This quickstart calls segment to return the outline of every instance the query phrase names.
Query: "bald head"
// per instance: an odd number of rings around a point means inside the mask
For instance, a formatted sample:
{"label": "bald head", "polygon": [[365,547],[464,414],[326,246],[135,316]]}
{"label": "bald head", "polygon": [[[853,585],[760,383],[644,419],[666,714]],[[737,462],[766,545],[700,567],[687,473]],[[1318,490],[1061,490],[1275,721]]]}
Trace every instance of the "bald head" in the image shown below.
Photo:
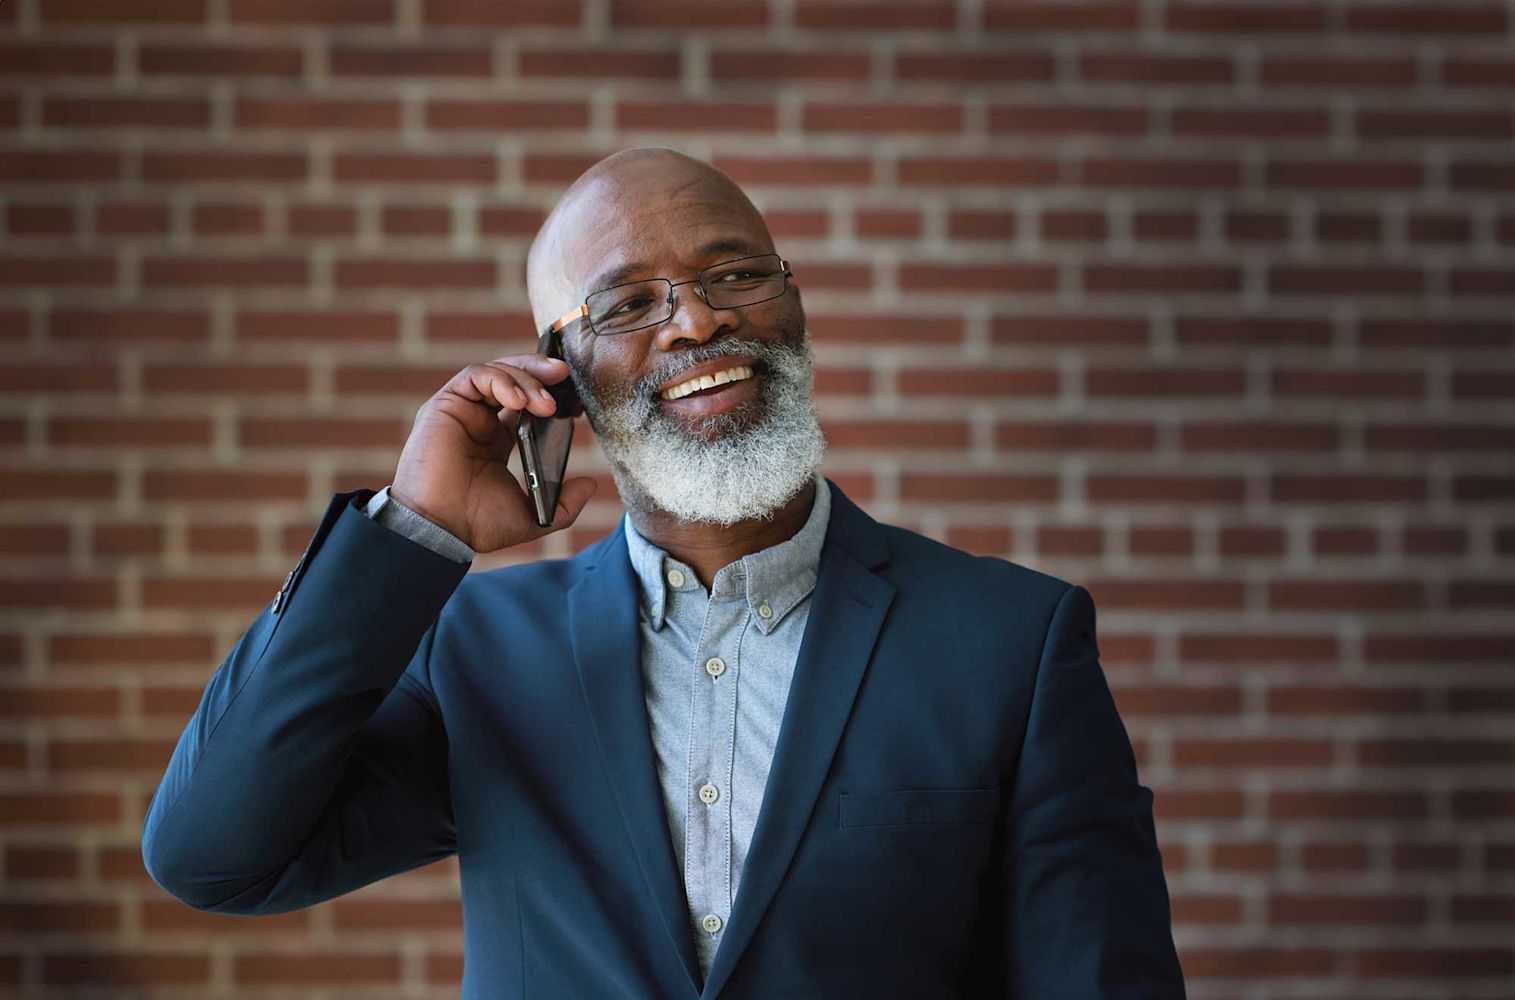
{"label": "bald head", "polygon": [[[527,284],[534,319],[538,331],[584,301],[596,276],[637,262],[665,262],[692,253],[709,240],[742,236],[761,245],[754,253],[772,249],[772,240],[761,215],[740,188],[725,174],[703,161],[667,147],[637,147],[616,152],[595,163],[569,186],[541,226],[527,254]],[[659,270],[644,277],[672,276]]]}

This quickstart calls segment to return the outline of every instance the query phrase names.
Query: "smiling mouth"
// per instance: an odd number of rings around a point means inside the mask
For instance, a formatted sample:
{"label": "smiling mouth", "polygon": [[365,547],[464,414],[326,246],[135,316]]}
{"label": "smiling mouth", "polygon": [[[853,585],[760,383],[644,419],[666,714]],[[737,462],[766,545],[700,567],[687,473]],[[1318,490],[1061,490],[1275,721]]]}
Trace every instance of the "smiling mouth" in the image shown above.
{"label": "smiling mouth", "polygon": [[704,394],[713,394],[725,385],[754,378],[755,372],[753,366],[737,365],[711,374],[692,378],[668,389],[659,394],[661,399],[668,401]]}

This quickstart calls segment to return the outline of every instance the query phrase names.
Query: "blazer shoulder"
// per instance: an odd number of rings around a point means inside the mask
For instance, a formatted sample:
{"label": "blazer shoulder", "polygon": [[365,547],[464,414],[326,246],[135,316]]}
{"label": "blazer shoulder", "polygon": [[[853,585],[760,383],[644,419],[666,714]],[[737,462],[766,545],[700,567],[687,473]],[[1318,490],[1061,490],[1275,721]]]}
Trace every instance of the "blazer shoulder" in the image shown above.
{"label": "blazer shoulder", "polygon": [[969,553],[905,528],[879,523],[887,537],[896,574],[900,579],[929,578],[939,582],[943,578],[954,580],[954,587],[967,590],[992,592],[997,599],[1054,606],[1074,584],[1059,577],[1004,558]]}

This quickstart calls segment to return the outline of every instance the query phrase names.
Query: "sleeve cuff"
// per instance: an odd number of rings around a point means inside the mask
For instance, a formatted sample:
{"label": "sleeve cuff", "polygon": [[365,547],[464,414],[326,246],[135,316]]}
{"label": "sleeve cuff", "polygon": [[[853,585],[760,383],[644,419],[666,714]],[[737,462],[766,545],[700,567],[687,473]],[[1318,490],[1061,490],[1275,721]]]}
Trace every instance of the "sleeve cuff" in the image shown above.
{"label": "sleeve cuff", "polygon": [[364,513],[378,523],[442,555],[461,563],[471,562],[476,554],[470,546],[457,537],[391,497],[389,493],[390,486],[386,486],[371,498],[364,508]]}

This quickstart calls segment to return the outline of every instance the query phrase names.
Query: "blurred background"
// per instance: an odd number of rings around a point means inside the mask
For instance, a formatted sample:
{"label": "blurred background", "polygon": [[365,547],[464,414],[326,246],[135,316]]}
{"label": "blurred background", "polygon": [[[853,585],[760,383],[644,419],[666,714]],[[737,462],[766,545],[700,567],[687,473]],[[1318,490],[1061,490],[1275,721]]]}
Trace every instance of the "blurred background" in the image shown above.
{"label": "blurred background", "polygon": [[[631,145],[669,145],[712,161],[751,193],[805,290],[831,478],[877,518],[1083,583],[1097,601],[1102,660],[1151,787],[1189,993],[1195,998],[1511,998],[1515,983],[1515,2],[1200,2],[424,0],[0,0],[0,992],[23,996],[456,997],[462,960],[456,865],[438,863],[309,910],[268,918],[215,917],[185,908],[149,882],[138,851],[142,814],[204,683],[298,558],[333,492],[388,484],[416,408],[461,366],[535,346],[523,280],[529,238],[566,184],[600,156]],[[622,510],[593,437],[583,425],[572,465],[601,477],[599,499],[572,530],[474,567],[573,553],[610,530]]]}

